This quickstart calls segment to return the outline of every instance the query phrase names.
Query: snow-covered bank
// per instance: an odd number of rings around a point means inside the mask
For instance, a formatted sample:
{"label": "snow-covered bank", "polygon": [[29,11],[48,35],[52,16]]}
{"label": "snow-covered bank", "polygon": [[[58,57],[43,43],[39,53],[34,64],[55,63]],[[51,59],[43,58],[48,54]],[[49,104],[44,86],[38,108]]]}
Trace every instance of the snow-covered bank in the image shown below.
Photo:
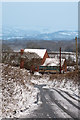
{"label": "snow-covered bank", "polygon": [[[58,74],[51,75],[47,75],[45,74],[41,76],[41,74],[38,75],[38,74],[35,73],[31,80],[32,82],[32,83],[40,85],[41,84],[46,84],[45,88],[53,88],[60,89],[64,91],[68,91],[69,93],[79,95],[79,87],[80,85],[78,79],[78,75],[73,73],[69,74],[67,78],[67,74],[66,77],[64,73],[64,75],[58,75],[60,74],[56,75]],[[34,75],[36,74],[36,76]],[[71,75],[72,74],[74,75]]]}
{"label": "snow-covered bank", "polygon": [[[2,118],[12,118],[17,117],[19,118],[23,113],[24,115],[25,110],[28,112],[25,114],[28,114],[30,110],[31,111],[34,107],[34,103],[36,100],[36,96],[38,91],[37,88],[34,88],[34,83],[33,85],[30,81],[30,75],[27,70],[23,69],[21,69],[18,67],[13,67],[6,65],[3,64],[2,67],[2,81],[0,78],[0,87],[2,90],[2,109],[0,111],[0,115],[2,111]],[[35,110],[36,108],[38,106],[35,106]],[[1,102],[1,98],[0,96],[0,100]]]}

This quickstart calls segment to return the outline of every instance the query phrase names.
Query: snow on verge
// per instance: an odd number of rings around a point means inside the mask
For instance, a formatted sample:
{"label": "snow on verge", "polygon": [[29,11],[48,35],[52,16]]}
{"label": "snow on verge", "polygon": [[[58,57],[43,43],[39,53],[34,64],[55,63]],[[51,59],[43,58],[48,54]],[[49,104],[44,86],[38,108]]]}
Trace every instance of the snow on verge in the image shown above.
{"label": "snow on verge", "polygon": [[[61,79],[57,78],[54,77],[50,79],[50,75],[42,75],[42,77],[37,78],[39,77],[34,77],[33,75],[33,77],[31,81],[32,81],[32,83],[40,85],[42,84],[46,84],[47,85],[42,88],[52,88],[61,89],[61,90],[69,92],[70,94],[74,94],[78,95],[79,93],[78,89],[79,91],[79,83],[78,82],[74,82],[74,80],[70,78],[70,79],[65,77],[63,78],[59,78]],[[74,79],[76,79],[75,77]]]}
{"label": "snow on verge", "polygon": [[[29,112],[30,110],[31,112],[34,107],[34,104],[36,100],[37,92],[38,92],[37,88],[34,88],[34,84],[32,84],[30,80],[30,76],[27,71],[28,70],[22,69],[21,69],[18,67],[10,67],[12,66],[2,64],[2,81],[0,78],[0,87],[2,90],[2,98],[0,100],[2,99],[2,109],[0,111],[0,115],[2,111],[2,118],[13,118],[15,117],[20,118],[20,116],[24,115],[25,110],[26,112],[26,116]],[[36,104],[35,106],[35,110],[37,108]]]}

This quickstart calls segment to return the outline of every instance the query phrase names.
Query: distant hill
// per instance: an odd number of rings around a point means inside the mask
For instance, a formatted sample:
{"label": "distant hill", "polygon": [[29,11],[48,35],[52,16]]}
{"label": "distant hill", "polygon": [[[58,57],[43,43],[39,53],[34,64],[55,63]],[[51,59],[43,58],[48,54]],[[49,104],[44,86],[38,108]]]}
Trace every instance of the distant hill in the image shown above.
{"label": "distant hill", "polygon": [[[62,51],[75,51],[75,37],[78,36],[78,32],[76,31],[66,31],[68,30],[53,32],[52,33],[48,31],[48,32],[33,30],[21,29],[17,28],[3,27],[2,32],[3,38],[2,36],[3,44],[8,46],[8,48],[9,46],[11,50],[19,50],[23,48],[23,49],[26,48],[45,48],[49,51],[58,51],[60,47],[62,47]],[[0,37],[1,39],[1,35],[0,33]],[[5,50],[5,45],[4,48]]]}
{"label": "distant hill", "polygon": [[[78,31],[66,31],[68,30],[53,32],[48,32],[50,31],[46,32],[41,31],[43,32],[35,30],[20,29],[18,28],[3,27],[2,32],[3,37],[2,38],[4,40],[15,40],[13,39],[22,40],[26,40],[24,39],[29,40],[59,40],[57,41],[66,40],[73,40],[77,35],[78,37]],[[1,37],[1,33],[0,36]]]}

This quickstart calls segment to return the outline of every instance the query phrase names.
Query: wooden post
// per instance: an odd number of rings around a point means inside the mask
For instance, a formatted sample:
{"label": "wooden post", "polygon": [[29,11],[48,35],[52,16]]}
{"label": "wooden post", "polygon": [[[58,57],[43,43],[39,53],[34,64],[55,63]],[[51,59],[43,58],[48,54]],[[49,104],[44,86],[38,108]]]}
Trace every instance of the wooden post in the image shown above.
{"label": "wooden post", "polygon": [[75,37],[76,45],[76,70],[78,70],[78,52],[77,41],[77,37]]}
{"label": "wooden post", "polygon": [[66,73],[67,71],[67,67],[66,58],[65,60],[65,69],[64,67],[65,71]]}
{"label": "wooden post", "polygon": [[20,66],[21,69],[24,68],[24,58],[23,60],[22,56],[24,52],[23,48],[22,50],[21,48],[21,55]]}
{"label": "wooden post", "polygon": [[37,66],[37,72],[39,72],[39,66]]}
{"label": "wooden post", "polygon": [[60,54],[59,58],[60,62],[60,75],[61,73],[61,46],[60,49]]}

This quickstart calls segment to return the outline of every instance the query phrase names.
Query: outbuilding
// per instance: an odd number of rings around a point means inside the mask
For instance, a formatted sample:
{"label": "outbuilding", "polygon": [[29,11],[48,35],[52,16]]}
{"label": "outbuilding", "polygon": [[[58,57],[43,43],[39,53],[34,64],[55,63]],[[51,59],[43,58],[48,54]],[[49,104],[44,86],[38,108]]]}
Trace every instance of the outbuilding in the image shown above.
{"label": "outbuilding", "polygon": [[[21,50],[21,56],[22,56],[21,63],[20,63],[20,66],[22,68],[26,67],[24,63],[25,63],[25,61],[27,61],[28,63],[31,64],[31,67],[33,69],[33,66],[35,68],[35,67],[38,67],[38,66],[43,65],[46,59],[46,58],[49,58],[48,54],[46,49],[23,49],[23,50]],[[26,55],[29,60],[26,60]],[[38,68],[37,68],[37,71],[38,71]],[[30,61],[32,61],[30,62]],[[30,58],[30,59],[29,58]],[[32,63],[32,64],[31,63]]]}
{"label": "outbuilding", "polygon": [[[61,71],[60,70],[60,62],[59,58],[55,57],[57,58],[50,58],[46,49],[23,49],[25,50],[21,50],[21,57],[22,55],[21,63],[20,64],[21,68],[28,68],[29,65],[29,69],[32,71],[45,72],[54,72],[52,73],[57,72]],[[64,73],[65,71],[66,73],[67,69],[66,59],[61,59],[61,69]],[[25,60],[26,62],[28,64],[25,64]]]}
{"label": "outbuilding", "polygon": [[[46,58],[46,59],[43,65],[40,66],[39,69],[40,72],[45,72],[56,73],[60,71],[60,62],[58,58]],[[62,72],[66,72],[67,70],[67,68],[66,59],[61,59],[61,68]]]}

